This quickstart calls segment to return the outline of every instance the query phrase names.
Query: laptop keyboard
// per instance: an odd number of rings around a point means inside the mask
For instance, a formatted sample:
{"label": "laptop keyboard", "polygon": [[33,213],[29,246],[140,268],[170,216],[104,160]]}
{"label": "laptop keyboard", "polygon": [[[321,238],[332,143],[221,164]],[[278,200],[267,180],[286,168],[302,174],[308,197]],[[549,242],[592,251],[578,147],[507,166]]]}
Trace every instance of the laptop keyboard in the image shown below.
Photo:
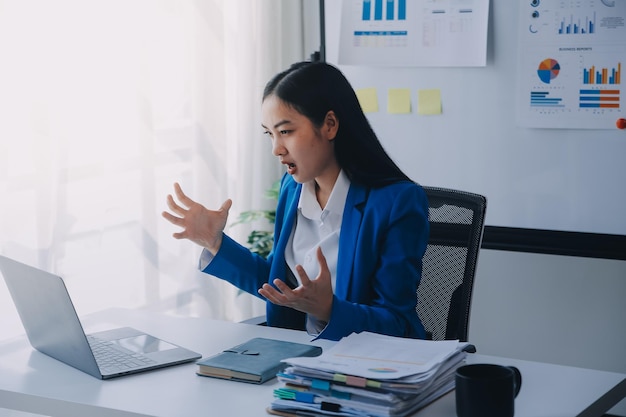
{"label": "laptop keyboard", "polygon": [[136,368],[152,365],[157,363],[157,362],[145,356],[123,348],[112,342],[100,339],[93,336],[86,336],[102,374],[108,374],[129,371]]}

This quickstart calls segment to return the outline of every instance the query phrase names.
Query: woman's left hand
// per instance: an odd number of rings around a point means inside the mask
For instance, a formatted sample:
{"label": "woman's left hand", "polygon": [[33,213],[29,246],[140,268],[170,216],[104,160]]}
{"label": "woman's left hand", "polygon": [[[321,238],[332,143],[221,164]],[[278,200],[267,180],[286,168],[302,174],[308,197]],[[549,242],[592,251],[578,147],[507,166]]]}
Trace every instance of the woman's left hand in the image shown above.
{"label": "woman's left hand", "polygon": [[333,292],[330,272],[325,258],[320,247],[318,247],[316,253],[320,267],[320,273],[314,280],[310,280],[304,269],[301,265],[297,265],[296,269],[300,278],[301,285],[292,290],[285,282],[277,278],[273,282],[276,288],[267,283],[258,290],[259,294],[275,304],[292,308],[310,315],[321,321],[328,322],[331,314],[333,297]]}

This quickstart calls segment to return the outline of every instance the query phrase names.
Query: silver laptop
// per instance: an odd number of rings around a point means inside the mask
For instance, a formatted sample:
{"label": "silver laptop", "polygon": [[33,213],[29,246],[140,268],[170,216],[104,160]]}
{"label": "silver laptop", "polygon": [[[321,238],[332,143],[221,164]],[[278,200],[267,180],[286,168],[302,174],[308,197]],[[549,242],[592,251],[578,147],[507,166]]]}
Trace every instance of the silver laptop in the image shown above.
{"label": "silver laptop", "polygon": [[0,255],[0,269],[14,302],[31,344],[34,348],[47,355],[100,379],[106,379],[196,360],[200,358],[200,354],[162,340],[140,331],[127,327],[86,335],[81,324],[62,278]]}

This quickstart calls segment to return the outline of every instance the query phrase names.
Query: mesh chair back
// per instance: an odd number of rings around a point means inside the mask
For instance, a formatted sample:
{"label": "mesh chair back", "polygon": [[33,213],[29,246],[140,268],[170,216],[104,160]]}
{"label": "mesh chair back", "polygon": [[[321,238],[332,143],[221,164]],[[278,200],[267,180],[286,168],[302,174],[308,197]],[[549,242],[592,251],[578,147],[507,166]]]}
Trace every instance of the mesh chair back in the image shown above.
{"label": "mesh chair back", "polygon": [[423,187],[426,192],[429,202],[430,237],[423,260],[422,278],[417,293],[418,301],[416,310],[425,327],[428,334],[433,340],[456,339],[467,341],[470,307],[475,271],[483,234],[486,208],[486,198],[481,195],[456,190],[433,187]]}

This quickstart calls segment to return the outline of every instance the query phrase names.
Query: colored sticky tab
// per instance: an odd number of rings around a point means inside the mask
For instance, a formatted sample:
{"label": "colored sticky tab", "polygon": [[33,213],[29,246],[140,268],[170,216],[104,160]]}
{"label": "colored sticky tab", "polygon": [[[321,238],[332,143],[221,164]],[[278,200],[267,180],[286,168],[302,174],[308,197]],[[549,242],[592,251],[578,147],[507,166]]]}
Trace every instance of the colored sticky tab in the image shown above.
{"label": "colored sticky tab", "polygon": [[328,381],[320,380],[316,379],[312,379],[311,384],[311,388],[327,391],[330,390],[330,382]]}
{"label": "colored sticky tab", "polygon": [[362,89],[358,89],[355,91],[359,102],[363,112],[366,113],[377,112],[379,111],[378,104],[377,90],[374,88],[364,88]]}
{"label": "colored sticky tab", "polygon": [[352,376],[347,376],[347,378],[346,383],[351,386],[361,387],[365,388],[367,384],[367,380],[364,378]]}
{"label": "colored sticky tab", "polygon": [[347,380],[347,378],[345,375],[339,374],[334,374],[333,376],[333,380],[337,382],[344,382],[344,384]]}
{"label": "colored sticky tab", "polygon": [[374,380],[367,380],[367,387],[381,388],[382,386],[381,382]]}
{"label": "colored sticky tab", "polygon": [[410,89],[388,89],[388,113],[393,114],[407,114],[411,113],[411,107],[410,98],[411,94]]}
{"label": "colored sticky tab", "polygon": [[315,401],[315,395],[311,393],[305,392],[295,392],[295,400],[301,402],[310,403],[314,403]]}
{"label": "colored sticky tab", "polygon": [[336,398],[348,400],[351,399],[351,393],[338,391],[332,391],[331,394],[331,396]]}
{"label": "colored sticky tab", "polygon": [[430,89],[426,90],[418,90],[418,114],[423,115],[437,115],[442,113],[441,96],[439,89]]}

